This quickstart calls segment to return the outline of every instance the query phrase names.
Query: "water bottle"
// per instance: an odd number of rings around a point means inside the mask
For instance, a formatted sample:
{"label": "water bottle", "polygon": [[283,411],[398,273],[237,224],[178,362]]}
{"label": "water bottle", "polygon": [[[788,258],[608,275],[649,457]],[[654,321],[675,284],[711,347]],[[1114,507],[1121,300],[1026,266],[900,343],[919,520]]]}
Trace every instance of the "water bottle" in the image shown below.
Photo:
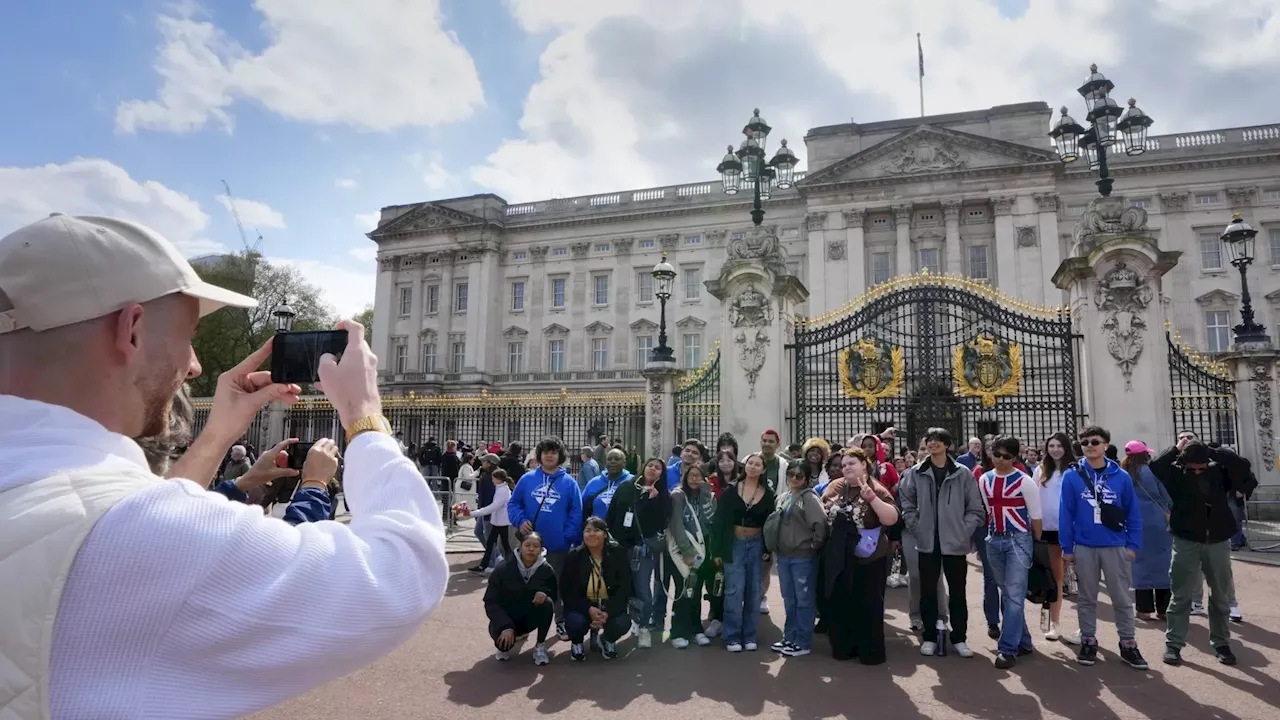
{"label": "water bottle", "polygon": [[707,589],[709,595],[713,597],[719,597],[722,595],[723,589],[724,576],[723,571],[718,571],[713,578]]}
{"label": "water bottle", "polygon": [[1042,632],[1049,632],[1051,628],[1051,615],[1050,606],[1047,602],[1042,608],[1040,616],[1040,627]]}
{"label": "water bottle", "polygon": [[947,623],[941,619],[937,621],[937,650],[936,654],[939,656],[946,656],[947,652],[948,638]]}
{"label": "water bottle", "polygon": [[1073,565],[1068,571],[1066,580],[1067,590],[1067,594],[1074,596],[1078,595],[1078,579]]}

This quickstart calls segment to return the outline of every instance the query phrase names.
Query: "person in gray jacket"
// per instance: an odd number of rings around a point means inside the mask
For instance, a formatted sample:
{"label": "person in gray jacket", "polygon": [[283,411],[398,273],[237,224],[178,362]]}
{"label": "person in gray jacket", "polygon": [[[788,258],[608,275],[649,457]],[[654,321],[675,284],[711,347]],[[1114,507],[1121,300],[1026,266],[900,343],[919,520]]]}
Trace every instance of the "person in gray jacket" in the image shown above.
{"label": "person in gray jacket", "polygon": [[671,633],[671,644],[678,649],[687,648],[691,640],[701,646],[711,645],[711,641],[702,626],[701,607],[704,582],[709,579],[707,573],[715,574],[714,564],[707,562],[711,555],[707,546],[716,509],[716,498],[712,486],[704,480],[702,467],[696,463],[685,466],[680,485],[670,493],[671,511],[668,530],[668,548],[674,562],[672,574],[675,584]]}
{"label": "person in gray jacket", "polygon": [[952,441],[950,434],[944,428],[930,428],[924,437],[929,457],[908,470],[899,487],[898,498],[905,527],[914,537],[918,554],[921,596],[921,614],[923,623],[921,655],[934,656],[942,639],[938,629],[938,578],[944,574],[950,591],[951,640],[957,654],[966,659],[974,655],[966,643],[967,625],[966,580],[968,569],[965,557],[970,550],[972,534],[986,521],[986,511],[980,491],[971,472],[948,454]]}
{"label": "person in gray jacket", "polygon": [[[779,497],[775,517],[766,522],[765,540],[768,547],[775,555],[786,614],[783,639],[773,644],[770,649],[789,657],[799,657],[811,653],[816,613],[819,554],[828,536],[829,524],[823,503],[811,486],[807,468],[796,463],[788,466],[786,473],[786,492]],[[770,523],[776,523],[776,537],[770,537]]]}

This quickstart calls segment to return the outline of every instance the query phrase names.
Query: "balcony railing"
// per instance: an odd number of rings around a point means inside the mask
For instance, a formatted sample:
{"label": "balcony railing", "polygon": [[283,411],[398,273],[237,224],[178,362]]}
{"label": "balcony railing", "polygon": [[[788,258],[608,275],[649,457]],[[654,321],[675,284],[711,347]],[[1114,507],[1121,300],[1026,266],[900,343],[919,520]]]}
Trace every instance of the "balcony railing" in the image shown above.
{"label": "balcony railing", "polygon": [[[1248,127],[1151,136],[1147,138],[1146,148],[1148,152],[1163,152],[1187,149],[1248,143],[1280,141],[1280,124]],[[1134,157],[1124,155],[1125,147],[1123,142],[1116,142],[1110,149],[1109,158],[1115,157],[1140,162],[1145,155]]]}
{"label": "balcony railing", "polygon": [[398,373],[391,371],[380,371],[378,377],[380,384],[442,384],[469,383],[487,381],[497,384],[516,383],[579,382],[632,380],[642,378],[638,370],[620,369],[620,370],[523,373],[488,375],[473,371],[461,373],[419,372]]}
{"label": "balcony railing", "polygon": [[[533,215],[545,216],[602,210],[608,211],[628,207],[643,208],[648,205],[684,203],[690,199],[721,194],[722,183],[715,181],[642,189],[633,191],[555,199],[507,206],[505,213],[507,217],[516,218]],[[794,193],[794,189],[780,191],[775,189],[775,195],[784,195]],[[806,172],[796,172],[794,178],[797,182],[806,176]],[[750,193],[743,193],[737,199],[750,199]]]}

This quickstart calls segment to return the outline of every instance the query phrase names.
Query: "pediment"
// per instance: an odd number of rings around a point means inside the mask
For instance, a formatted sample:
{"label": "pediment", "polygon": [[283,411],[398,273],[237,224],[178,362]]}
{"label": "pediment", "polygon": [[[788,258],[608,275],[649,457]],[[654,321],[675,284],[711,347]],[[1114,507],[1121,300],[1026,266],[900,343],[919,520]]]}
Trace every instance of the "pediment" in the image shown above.
{"label": "pediment", "polygon": [[1216,289],[1207,292],[1195,298],[1196,302],[1201,306],[1224,305],[1234,305],[1239,299],[1238,295],[1220,289]]}
{"label": "pediment", "polygon": [[1265,295],[1264,298],[1268,301],[1272,303],[1280,303],[1280,289],[1272,292]]}
{"label": "pediment", "polygon": [[676,326],[683,329],[696,328],[704,328],[708,324],[702,320],[692,316],[687,316],[676,323]]}
{"label": "pediment", "polygon": [[1056,167],[1060,162],[1053,151],[985,137],[932,125],[919,125],[899,135],[865,149],[816,172],[810,173],[798,184],[803,187],[876,180],[898,182],[924,176],[990,169],[1035,166]]}
{"label": "pediment", "polygon": [[436,331],[428,328],[427,328],[420,331],[419,334],[420,339],[434,341],[437,335]]}
{"label": "pediment", "polygon": [[543,330],[543,334],[550,337],[566,337],[569,333],[569,329],[556,323],[546,326]]}
{"label": "pediment", "polygon": [[481,224],[485,221],[480,217],[432,203],[424,203],[418,207],[374,230],[369,236],[374,237],[408,233],[426,233]]}
{"label": "pediment", "polygon": [[659,328],[658,324],[646,319],[640,319],[628,325],[632,331],[639,332],[656,332]]}
{"label": "pediment", "polygon": [[503,337],[508,338],[522,338],[528,336],[528,331],[522,328],[516,326],[512,326],[503,331]]}
{"label": "pediment", "polygon": [[614,328],[610,325],[601,321],[595,321],[585,327],[586,332],[593,334],[607,334],[613,332]]}

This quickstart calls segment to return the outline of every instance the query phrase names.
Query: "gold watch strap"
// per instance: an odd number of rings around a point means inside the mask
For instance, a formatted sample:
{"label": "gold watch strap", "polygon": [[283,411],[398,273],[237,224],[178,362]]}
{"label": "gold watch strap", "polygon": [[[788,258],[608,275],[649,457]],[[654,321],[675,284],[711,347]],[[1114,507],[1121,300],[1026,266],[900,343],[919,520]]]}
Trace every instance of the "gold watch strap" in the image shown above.
{"label": "gold watch strap", "polygon": [[391,435],[391,426],[388,420],[383,416],[380,415],[376,416],[368,416],[357,419],[347,428],[347,442],[349,443],[358,436],[367,432],[377,432],[382,434]]}

